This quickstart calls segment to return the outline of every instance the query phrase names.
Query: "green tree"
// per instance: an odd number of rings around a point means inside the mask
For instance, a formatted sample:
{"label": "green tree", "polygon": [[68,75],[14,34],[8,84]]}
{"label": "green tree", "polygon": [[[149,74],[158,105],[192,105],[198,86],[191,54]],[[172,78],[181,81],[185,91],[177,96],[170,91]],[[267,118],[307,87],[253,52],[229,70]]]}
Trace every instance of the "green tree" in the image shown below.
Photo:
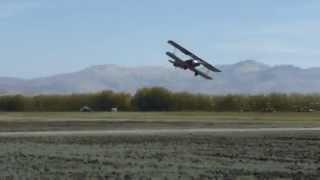
{"label": "green tree", "polygon": [[93,106],[95,110],[102,111],[108,111],[114,106],[113,97],[114,95],[113,91],[104,91],[100,93],[99,93],[94,96],[94,104]]}
{"label": "green tree", "polygon": [[151,88],[145,88],[138,90],[133,98],[132,103],[135,106],[137,110],[144,111],[166,111],[170,110],[173,104],[173,100],[171,94],[171,92],[164,88],[158,87],[155,87]]}

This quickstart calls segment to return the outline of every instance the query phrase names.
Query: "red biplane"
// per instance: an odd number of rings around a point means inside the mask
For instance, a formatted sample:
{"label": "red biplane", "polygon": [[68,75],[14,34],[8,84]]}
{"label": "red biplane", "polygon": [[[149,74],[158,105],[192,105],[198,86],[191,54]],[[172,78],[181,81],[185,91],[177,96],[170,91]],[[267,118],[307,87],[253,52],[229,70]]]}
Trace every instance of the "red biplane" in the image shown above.
{"label": "red biplane", "polygon": [[175,55],[174,53],[170,52],[166,52],[166,53],[169,57],[173,59],[172,61],[170,58],[169,62],[173,64],[174,67],[177,67],[185,70],[188,69],[194,72],[195,76],[199,75],[206,79],[212,80],[211,79],[213,78],[208,75],[208,74],[203,72],[195,68],[201,65],[205,67],[205,68],[214,72],[221,72],[221,71],[202,59],[197,56],[177,43],[171,40],[170,40],[167,42],[175,48],[179,50],[183,53],[191,58],[192,59],[184,60],[183,60]]}

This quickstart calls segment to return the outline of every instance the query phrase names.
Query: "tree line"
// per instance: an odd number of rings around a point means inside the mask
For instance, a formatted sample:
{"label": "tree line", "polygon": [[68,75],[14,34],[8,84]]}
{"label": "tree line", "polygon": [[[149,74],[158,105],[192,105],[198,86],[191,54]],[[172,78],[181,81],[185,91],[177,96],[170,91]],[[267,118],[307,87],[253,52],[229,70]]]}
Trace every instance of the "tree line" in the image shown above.
{"label": "tree line", "polygon": [[221,112],[225,111],[242,112],[299,112],[320,111],[320,94],[285,94],[277,93],[254,95],[216,95],[194,94],[186,92],[173,92],[161,87],[154,87],[152,88],[144,88],[139,90],[133,95],[126,93],[118,93],[111,91],[105,91],[97,93],[87,94],[55,95],[21,96],[23,95],[0,96],[0,111],[48,111],[77,111],[84,106],[88,106],[95,111],[108,111],[115,106],[121,111],[210,111]]}

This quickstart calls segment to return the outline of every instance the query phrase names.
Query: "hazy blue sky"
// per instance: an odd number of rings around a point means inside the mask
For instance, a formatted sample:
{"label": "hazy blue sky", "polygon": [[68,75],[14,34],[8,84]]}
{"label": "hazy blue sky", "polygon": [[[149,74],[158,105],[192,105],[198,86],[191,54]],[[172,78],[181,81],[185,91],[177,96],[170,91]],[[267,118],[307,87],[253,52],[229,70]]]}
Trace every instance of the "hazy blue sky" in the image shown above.
{"label": "hazy blue sky", "polygon": [[160,65],[167,66],[167,58],[164,53],[167,49],[172,50],[165,42],[169,39],[173,39],[192,50],[202,57],[215,64],[228,64],[247,59],[252,59],[269,64],[291,64],[304,67],[320,66],[320,1],[316,0],[187,0],[29,0],[0,0],[0,76],[9,76],[29,78],[64,72],[76,71],[91,65],[104,64],[137,65]]}

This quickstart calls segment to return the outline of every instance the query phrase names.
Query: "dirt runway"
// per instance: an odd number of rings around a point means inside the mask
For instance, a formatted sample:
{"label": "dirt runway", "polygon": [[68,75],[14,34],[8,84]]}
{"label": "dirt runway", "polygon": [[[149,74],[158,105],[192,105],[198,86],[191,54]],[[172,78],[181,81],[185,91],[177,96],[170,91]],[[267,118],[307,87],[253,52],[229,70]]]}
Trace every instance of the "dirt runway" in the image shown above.
{"label": "dirt runway", "polygon": [[66,131],[68,130],[48,131],[30,131],[8,132],[0,132],[0,137],[22,137],[45,136],[87,136],[108,135],[135,135],[133,134],[141,135],[145,134],[147,135],[176,134],[182,134],[191,133],[195,134],[200,133],[269,133],[276,132],[274,133],[285,132],[313,132],[320,131],[320,127],[313,128],[202,128],[172,129],[140,129],[120,130],[122,129],[114,130],[74,130]]}

